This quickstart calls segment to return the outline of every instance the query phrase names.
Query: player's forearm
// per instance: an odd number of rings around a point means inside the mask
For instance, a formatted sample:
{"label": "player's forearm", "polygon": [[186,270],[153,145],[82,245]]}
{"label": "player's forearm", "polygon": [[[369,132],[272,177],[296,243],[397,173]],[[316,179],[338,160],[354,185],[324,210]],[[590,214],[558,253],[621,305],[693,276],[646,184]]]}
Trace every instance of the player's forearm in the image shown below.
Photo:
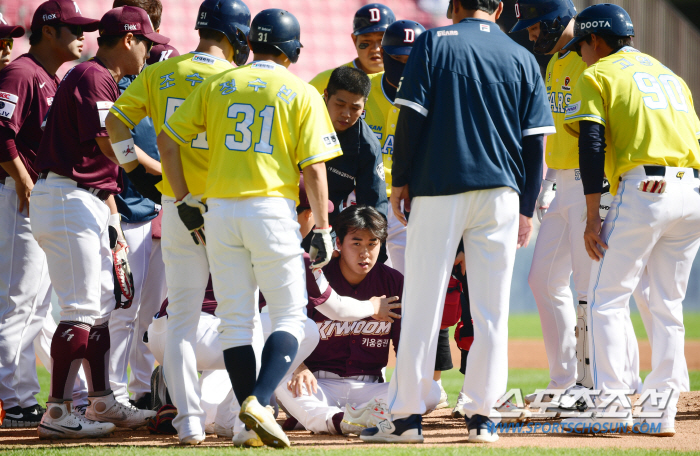
{"label": "player's forearm", "polygon": [[525,181],[520,194],[520,213],[526,217],[532,217],[534,212],[538,195],[540,191],[542,180],[543,146],[544,148],[543,135],[532,135],[523,138],[522,147],[522,157],[525,170]]}
{"label": "player's forearm", "polygon": [[316,306],[316,309],[327,317],[337,321],[356,321],[370,317],[375,313],[374,307],[370,301],[360,301],[350,297],[339,295],[332,289],[329,298],[322,304]]}
{"label": "player's forearm", "polygon": [[587,219],[592,220],[597,218],[600,219],[600,207],[601,193],[592,193],[584,195],[586,199],[587,215]]}
{"label": "player's forearm", "polygon": [[102,153],[109,159],[116,164],[120,166],[120,164],[116,157],[112,148],[112,145],[109,137],[96,137],[95,139]]}
{"label": "player's forearm", "polygon": [[[145,168],[147,173],[154,175],[162,175],[162,167],[161,163],[157,160],[152,158],[144,151],[140,148],[136,146],[136,150],[138,161],[131,162],[123,166],[126,172],[130,172],[138,166],[138,164],[142,164]],[[126,165],[131,165],[128,169]]]}
{"label": "player's forearm", "polygon": [[589,121],[581,121],[579,124],[580,131],[579,140],[579,165],[584,192],[586,195],[598,193],[600,200],[600,194],[602,190],[604,174],[605,158],[605,128],[603,125]]}
{"label": "player's forearm", "polygon": [[168,176],[168,180],[177,200],[182,200],[189,192],[189,190],[184,175],[184,171],[180,154],[180,148],[179,144],[169,137],[163,130],[158,137],[157,141],[158,147],[161,157],[162,172]]}
{"label": "player's forearm", "polygon": [[0,163],[0,166],[9,174],[11,178],[17,182],[24,182],[29,179],[32,180],[26,168],[22,162],[19,156],[16,156],[13,160],[5,162]]}
{"label": "player's forearm", "polygon": [[416,148],[420,142],[426,118],[421,114],[408,107],[405,107],[400,110],[397,126],[393,153],[392,174],[392,186],[399,187],[409,184],[411,171],[411,167]]}
{"label": "player's forearm", "polygon": [[108,207],[110,209],[110,213],[111,215],[116,214],[118,214],[118,211],[114,195],[110,195],[105,201],[105,203]]}
{"label": "player's forearm", "polygon": [[309,200],[316,224],[317,228],[325,228],[329,227],[328,207],[327,203],[328,199],[328,188],[325,162],[321,162],[306,166],[303,170],[305,189]]}

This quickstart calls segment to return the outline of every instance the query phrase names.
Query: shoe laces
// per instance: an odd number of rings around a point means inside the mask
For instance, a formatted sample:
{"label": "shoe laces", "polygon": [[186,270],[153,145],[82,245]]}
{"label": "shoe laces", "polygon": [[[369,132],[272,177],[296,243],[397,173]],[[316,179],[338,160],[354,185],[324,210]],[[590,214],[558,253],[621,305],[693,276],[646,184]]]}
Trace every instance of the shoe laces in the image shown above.
{"label": "shoe laces", "polygon": [[84,416],[88,406],[86,405],[88,404],[84,404],[82,405],[78,405],[74,407],[74,414],[81,416]]}

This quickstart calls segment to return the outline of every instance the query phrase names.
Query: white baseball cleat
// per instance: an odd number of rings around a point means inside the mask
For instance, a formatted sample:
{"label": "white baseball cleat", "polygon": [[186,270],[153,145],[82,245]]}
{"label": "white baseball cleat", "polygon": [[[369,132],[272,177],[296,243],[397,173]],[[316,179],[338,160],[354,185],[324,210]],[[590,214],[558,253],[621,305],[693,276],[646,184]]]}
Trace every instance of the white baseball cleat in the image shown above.
{"label": "white baseball cleat", "polygon": [[433,410],[438,410],[446,408],[449,408],[449,400],[448,395],[441,384],[440,385],[440,398],[439,402],[435,407]]}
{"label": "white baseball cleat", "polygon": [[104,437],[109,435],[115,430],[116,426],[111,423],[99,422],[93,421],[77,414],[71,413],[71,402],[64,403],[47,403],[47,410],[44,414],[37,430],[40,439],[67,439],[90,438]]}
{"label": "white baseball cleat", "polygon": [[492,443],[497,441],[499,437],[496,431],[495,425],[491,419],[482,415],[475,415],[470,418],[465,418],[469,432],[468,442],[477,443]]}
{"label": "white baseball cleat", "polygon": [[457,402],[455,406],[452,411],[451,416],[454,418],[464,418],[465,414],[463,408],[465,404],[473,402],[467,395],[460,391]]}
{"label": "white baseball cleat", "polygon": [[141,410],[130,404],[124,404],[116,400],[113,393],[104,396],[96,397],[88,397],[89,403],[85,413],[85,417],[91,420],[103,422],[109,422],[114,424],[118,427],[136,429],[147,424],[148,419],[155,416],[157,412],[150,410]]}
{"label": "white baseball cleat", "polygon": [[354,434],[359,435],[363,429],[376,426],[380,422],[389,418],[386,405],[375,398],[364,406],[356,408],[346,403],[343,419],[340,426],[344,434]]}
{"label": "white baseball cleat", "polygon": [[518,407],[509,400],[506,400],[502,405],[496,408],[497,411],[501,413],[501,423],[508,423],[525,422],[532,417],[532,412],[527,409]]}
{"label": "white baseball cleat", "polygon": [[205,434],[197,434],[189,436],[179,439],[179,443],[182,445],[190,445],[195,446],[200,444],[204,441],[206,437]]}
{"label": "white baseball cleat", "polygon": [[418,414],[413,414],[406,418],[393,420],[387,419],[381,422],[375,427],[370,427],[362,431],[359,438],[365,442],[374,443],[423,443],[424,439],[422,433],[422,416]]}
{"label": "white baseball cleat", "polygon": [[232,441],[235,447],[262,447],[264,444],[258,435],[252,430],[245,429],[233,436]]}
{"label": "white baseball cleat", "polygon": [[249,396],[241,405],[240,418],[247,426],[257,434],[265,445],[277,448],[287,448],[291,446],[288,438],[282,429],[275,420],[273,413],[268,408],[264,407],[260,404],[255,396]]}

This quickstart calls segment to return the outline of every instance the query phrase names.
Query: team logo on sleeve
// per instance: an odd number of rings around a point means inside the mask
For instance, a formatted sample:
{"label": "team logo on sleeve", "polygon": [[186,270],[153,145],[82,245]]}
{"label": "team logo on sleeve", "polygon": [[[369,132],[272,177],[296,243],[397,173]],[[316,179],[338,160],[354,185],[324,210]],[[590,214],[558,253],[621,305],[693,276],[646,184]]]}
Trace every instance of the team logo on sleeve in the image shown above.
{"label": "team logo on sleeve", "polygon": [[100,121],[100,126],[105,129],[105,120],[110,109],[114,103],[109,101],[97,101],[96,104]]}
{"label": "team logo on sleeve", "polygon": [[575,114],[580,111],[581,105],[581,101],[577,102],[572,104],[567,105],[565,113],[567,117],[568,116]]}
{"label": "team logo on sleeve", "polygon": [[16,95],[5,92],[0,92],[0,116],[11,120],[18,101],[18,97]]}
{"label": "team logo on sleeve", "polygon": [[486,32],[490,32],[490,26],[487,24],[480,24],[480,31]]}
{"label": "team logo on sleeve", "polygon": [[336,147],[339,145],[339,141],[335,132],[334,133],[330,133],[326,135],[322,136],[322,139],[324,144],[327,148]]}

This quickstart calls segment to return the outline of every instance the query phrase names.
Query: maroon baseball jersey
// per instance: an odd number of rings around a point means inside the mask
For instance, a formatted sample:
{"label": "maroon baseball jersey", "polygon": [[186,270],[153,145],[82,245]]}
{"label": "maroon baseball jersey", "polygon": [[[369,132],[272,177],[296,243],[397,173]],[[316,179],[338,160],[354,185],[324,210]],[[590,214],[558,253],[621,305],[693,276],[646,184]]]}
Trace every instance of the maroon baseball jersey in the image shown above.
{"label": "maroon baseball jersey", "polygon": [[177,49],[172,46],[168,44],[160,44],[153,46],[150,52],[149,57],[146,62],[149,66],[159,62],[164,61],[170,58],[179,56],[180,54]]}
{"label": "maroon baseball jersey", "polygon": [[102,153],[94,138],[108,136],[104,123],[109,110],[120,94],[117,84],[111,74],[99,59],[95,58],[79,64],[69,71],[60,84],[47,120],[46,126],[35,164],[35,169],[40,172],[51,171],[74,180],[90,187],[106,190],[117,195],[121,190],[118,180],[119,167]]}
{"label": "maroon baseball jersey", "polygon": [[[41,125],[53,101],[60,79],[56,76],[51,76],[31,54],[24,54],[16,59],[0,72],[0,162],[12,161],[18,155],[35,183],[39,172],[33,167],[43,134]],[[0,178],[8,177],[7,173],[0,166]],[[14,147],[8,147],[8,143],[14,142]]]}
{"label": "maroon baseball jersey", "polygon": [[[310,305],[314,307],[324,303],[330,295],[332,290],[327,284],[321,272],[312,273],[310,270],[311,261],[308,254],[304,253],[304,261],[307,272],[306,276],[307,292]],[[217,302],[214,296],[212,280],[210,275],[202,307],[202,312],[208,313],[214,316],[217,305]],[[167,315],[167,311],[168,299],[166,298],[162,305],[158,315],[161,316]],[[262,309],[266,304],[264,297],[260,293],[259,298],[259,308]],[[322,292],[319,287],[323,287],[326,289]]]}
{"label": "maroon baseball jersey", "polygon": [[[381,377],[381,370],[388,362],[390,340],[394,341],[394,349],[398,348],[400,328],[400,319],[393,322],[381,322],[368,318],[356,322],[335,321],[325,316],[309,303],[306,314],[319,326],[320,339],[319,344],[304,363],[312,372],[320,370],[329,371],[343,377],[362,375],[373,375]],[[347,296],[359,300],[367,300],[375,296],[402,296],[403,284],[403,277],[401,273],[381,263],[376,264],[361,283],[356,286],[350,285],[341,273],[339,258],[335,258],[322,270],[330,285],[340,296]]]}

